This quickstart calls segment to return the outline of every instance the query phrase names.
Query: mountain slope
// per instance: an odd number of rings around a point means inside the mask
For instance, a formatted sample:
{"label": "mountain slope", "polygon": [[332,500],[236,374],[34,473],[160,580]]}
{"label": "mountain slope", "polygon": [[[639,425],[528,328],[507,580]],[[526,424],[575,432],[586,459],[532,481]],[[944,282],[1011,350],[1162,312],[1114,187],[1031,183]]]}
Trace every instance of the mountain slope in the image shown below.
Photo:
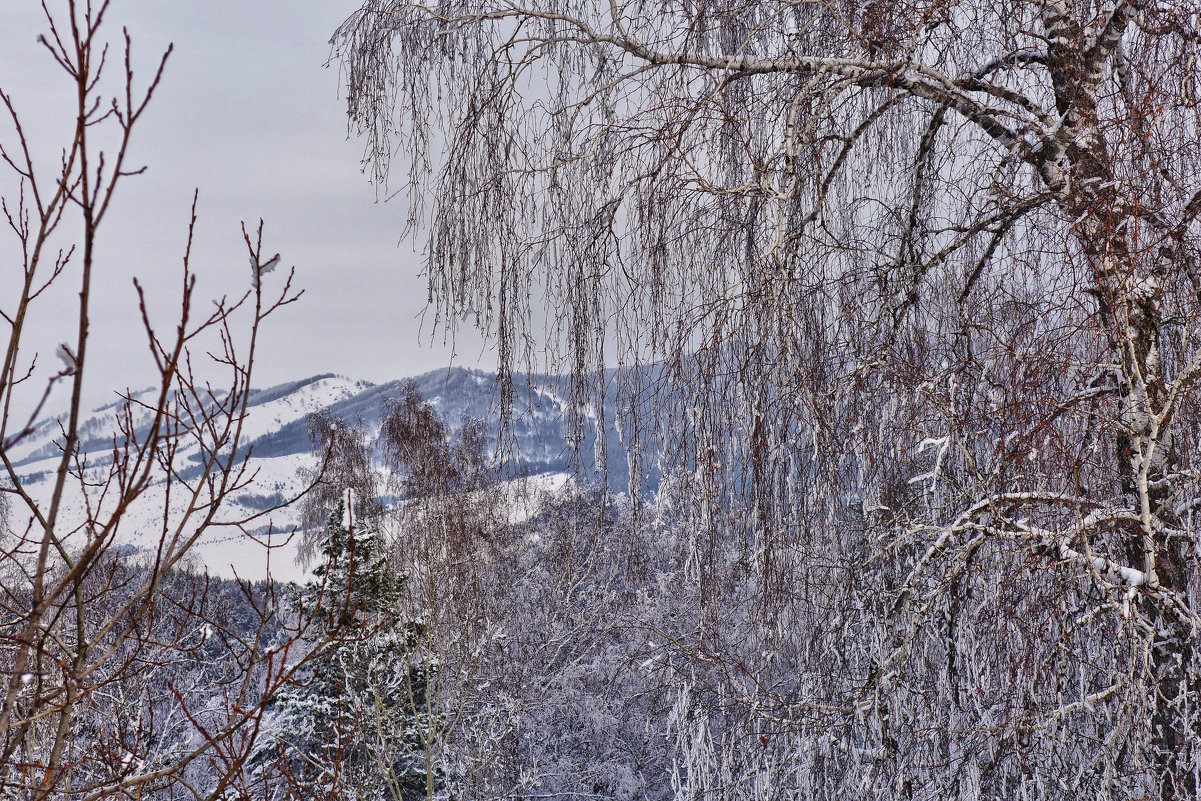
{"label": "mountain slope", "polygon": [[[297,520],[293,510],[276,507],[303,489],[304,483],[297,471],[314,466],[307,416],[324,408],[373,435],[378,432],[385,400],[400,397],[403,380],[377,384],[324,374],[252,392],[242,433],[256,481],[223,507],[216,525],[207,530],[193,552],[213,573],[254,578],[265,575],[269,564],[272,575],[281,578],[299,577],[289,536]],[[496,459],[504,475],[509,477],[572,474],[585,483],[607,482],[614,492],[627,490],[629,471],[617,424],[617,410],[608,399],[601,409],[571,407],[565,379],[557,376],[516,377],[511,432]],[[467,417],[483,419],[495,438],[500,417],[495,377],[462,367],[425,373],[409,380],[454,429]],[[33,498],[43,500],[50,496],[61,447],[61,429],[55,417],[39,421],[33,433],[8,450]],[[146,548],[155,543],[177,509],[160,477],[124,516],[116,540],[123,547]],[[118,434],[118,403],[95,409],[82,423],[81,456],[98,478],[111,460]],[[196,445],[183,444],[175,462],[185,480],[199,477],[201,456]],[[67,499],[64,519],[77,523],[86,517],[83,497]],[[642,491],[652,491],[659,479],[652,469],[639,478]],[[148,427],[149,410],[135,411],[134,431]],[[154,404],[153,389],[133,394],[136,401]],[[233,522],[256,517],[250,525],[238,527]],[[617,380],[617,374],[606,375],[607,386]],[[268,564],[266,542],[274,545]]]}

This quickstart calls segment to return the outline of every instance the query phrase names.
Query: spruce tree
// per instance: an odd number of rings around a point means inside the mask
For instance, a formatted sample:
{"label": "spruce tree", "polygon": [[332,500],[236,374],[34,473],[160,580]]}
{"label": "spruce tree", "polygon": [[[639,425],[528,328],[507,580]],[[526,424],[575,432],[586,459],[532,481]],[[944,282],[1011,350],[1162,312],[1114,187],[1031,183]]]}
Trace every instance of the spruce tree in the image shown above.
{"label": "spruce tree", "polygon": [[397,612],[399,592],[405,579],[395,571],[378,530],[371,522],[348,524],[345,502],[340,500],[329,516],[317,550],[321,561],[298,595],[297,604],[301,619],[313,621],[308,639],[315,644],[333,636],[338,646],[311,657],[301,678],[275,699],[275,737],[258,759],[263,766],[270,761],[276,773],[272,795],[299,798],[337,798],[355,801],[407,801],[428,796],[428,787],[442,787],[441,775],[427,784],[427,762],[421,733],[427,722],[426,688],[431,667],[418,660],[415,648],[423,631],[420,623],[404,620]]}

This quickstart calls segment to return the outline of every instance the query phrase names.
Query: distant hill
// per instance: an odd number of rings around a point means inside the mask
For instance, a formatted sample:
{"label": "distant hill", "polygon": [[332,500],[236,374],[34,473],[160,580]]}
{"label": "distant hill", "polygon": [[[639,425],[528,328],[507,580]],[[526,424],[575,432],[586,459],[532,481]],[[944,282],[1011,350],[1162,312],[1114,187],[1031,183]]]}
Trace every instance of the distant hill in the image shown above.
{"label": "distant hill", "polygon": [[[572,474],[583,483],[606,483],[613,493],[629,489],[629,467],[620,432],[629,412],[619,416],[614,398],[617,383],[630,377],[615,370],[605,375],[606,399],[602,406],[570,404],[567,380],[559,376],[514,377],[512,420],[500,447],[496,438],[501,417],[496,377],[479,371],[459,367],[429,372],[409,379],[454,429],[467,417],[484,419],[493,438],[492,446],[503,475],[510,477]],[[307,415],[323,409],[374,434],[378,432],[385,398],[399,398],[404,379],[378,384],[325,374],[254,391],[249,401],[244,433],[257,477],[254,488],[241,494],[225,513],[226,520],[268,509],[298,491],[302,484],[297,471],[314,463],[307,425]],[[57,419],[51,416],[36,424],[34,433],[9,449],[9,456],[29,483],[34,498],[50,494],[62,435]],[[198,557],[216,573],[254,577],[263,573],[263,549],[237,531],[211,531],[198,547]],[[94,410],[82,424],[82,453],[97,470],[112,460],[118,404],[111,404]],[[161,529],[162,505],[160,481],[124,522],[119,541],[123,547],[135,547],[148,540],[147,532]],[[296,521],[288,510],[280,510],[265,518],[258,533],[289,531]],[[300,575],[292,565],[290,546],[271,559],[275,576]],[[659,478],[653,465],[639,476],[638,487],[644,494],[654,492]],[[199,473],[199,452],[182,450],[182,460],[193,460]],[[75,499],[65,511],[83,515],[82,499]],[[151,390],[145,390],[134,397],[153,402]],[[134,427],[149,425],[144,419]]]}
{"label": "distant hill", "polygon": [[[629,471],[611,391],[600,415],[592,406],[576,409],[583,437],[577,444],[569,425],[571,409],[567,400],[566,380],[560,376],[514,377],[514,405],[510,437],[506,437],[499,461],[509,475],[532,475],[555,472],[578,472],[586,481],[606,482],[614,493],[628,490]],[[419,391],[455,430],[466,417],[484,420],[494,438],[492,447],[496,450],[500,406],[495,377],[481,371],[457,367],[381,384],[358,382],[346,390],[334,393],[324,405],[338,417],[374,433],[378,432],[385,398],[399,398],[404,380],[412,380]],[[251,441],[254,456],[262,458],[307,454],[311,451],[306,415],[312,405],[295,402],[307,412],[290,420],[277,417],[277,424]],[[286,404],[290,397],[304,397],[313,386],[347,381],[335,375],[322,375],[256,392],[250,400],[252,411],[261,406]],[[650,469],[641,477],[640,488],[645,492],[656,488],[659,475]],[[598,428],[605,433],[604,461],[600,460],[597,445]],[[613,370],[606,378],[610,386],[620,374]],[[326,395],[320,389],[314,395]]]}

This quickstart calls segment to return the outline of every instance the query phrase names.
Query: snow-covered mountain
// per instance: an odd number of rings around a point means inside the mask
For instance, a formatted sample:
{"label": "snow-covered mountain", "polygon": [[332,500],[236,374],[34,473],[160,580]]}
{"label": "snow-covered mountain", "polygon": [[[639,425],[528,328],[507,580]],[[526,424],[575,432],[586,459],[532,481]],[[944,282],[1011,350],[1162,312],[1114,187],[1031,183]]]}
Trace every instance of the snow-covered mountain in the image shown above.
{"label": "snow-covered mountain", "polygon": [[[307,424],[308,415],[323,409],[374,434],[378,430],[384,399],[400,397],[403,380],[378,384],[327,374],[255,391],[249,401],[243,436],[250,453],[250,468],[257,474],[252,486],[238,493],[222,510],[223,520],[239,520],[270,509],[298,492],[304,484],[298,471],[315,465]],[[541,477],[543,485],[559,482],[549,477],[572,473],[584,482],[606,481],[615,492],[627,489],[630,475],[611,400],[599,412],[591,407],[575,407],[576,429],[567,422],[572,417],[565,380],[556,376],[516,377],[511,432],[497,458],[507,476]],[[469,417],[484,419],[495,436],[500,410],[494,376],[462,367],[425,373],[410,380],[453,428]],[[254,578],[266,574],[266,547],[234,528],[213,527],[200,541],[193,552],[213,573]],[[34,499],[49,498],[59,457],[61,431],[57,419],[50,417],[38,423],[33,433],[7,450]],[[174,500],[165,496],[165,482],[158,480],[123,519],[116,541],[126,547],[145,547],[156,540]],[[111,462],[120,403],[95,409],[82,423],[81,456],[97,471]],[[294,510],[274,509],[255,522],[254,534],[275,543],[286,541],[297,520]],[[292,543],[271,552],[270,571],[277,578],[299,578]],[[64,509],[65,519],[83,520],[84,498],[71,498]],[[176,465],[194,464],[198,473],[200,455],[185,448],[176,456]],[[658,478],[651,469],[640,478],[640,486],[652,490]],[[150,390],[135,394],[135,399],[154,403]],[[143,423],[135,418],[134,429]]]}

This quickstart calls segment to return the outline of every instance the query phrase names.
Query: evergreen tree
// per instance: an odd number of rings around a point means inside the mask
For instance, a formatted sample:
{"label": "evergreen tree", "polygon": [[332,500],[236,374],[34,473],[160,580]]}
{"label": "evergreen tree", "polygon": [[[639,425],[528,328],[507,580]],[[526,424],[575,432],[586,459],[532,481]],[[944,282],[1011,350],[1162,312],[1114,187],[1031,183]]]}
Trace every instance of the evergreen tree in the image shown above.
{"label": "evergreen tree", "polygon": [[258,757],[259,769],[281,774],[268,781],[275,797],[351,799],[355,801],[406,801],[427,796],[429,788],[442,786],[441,776],[428,783],[422,736],[427,717],[425,690],[431,668],[418,660],[415,648],[423,631],[420,623],[403,620],[397,613],[397,597],[405,579],[396,572],[376,526],[349,522],[345,502],[340,501],[330,515],[318,546],[321,562],[298,595],[300,618],[314,621],[308,639],[315,644],[333,638],[338,646],[312,656],[302,678],[275,697],[275,736]]}

